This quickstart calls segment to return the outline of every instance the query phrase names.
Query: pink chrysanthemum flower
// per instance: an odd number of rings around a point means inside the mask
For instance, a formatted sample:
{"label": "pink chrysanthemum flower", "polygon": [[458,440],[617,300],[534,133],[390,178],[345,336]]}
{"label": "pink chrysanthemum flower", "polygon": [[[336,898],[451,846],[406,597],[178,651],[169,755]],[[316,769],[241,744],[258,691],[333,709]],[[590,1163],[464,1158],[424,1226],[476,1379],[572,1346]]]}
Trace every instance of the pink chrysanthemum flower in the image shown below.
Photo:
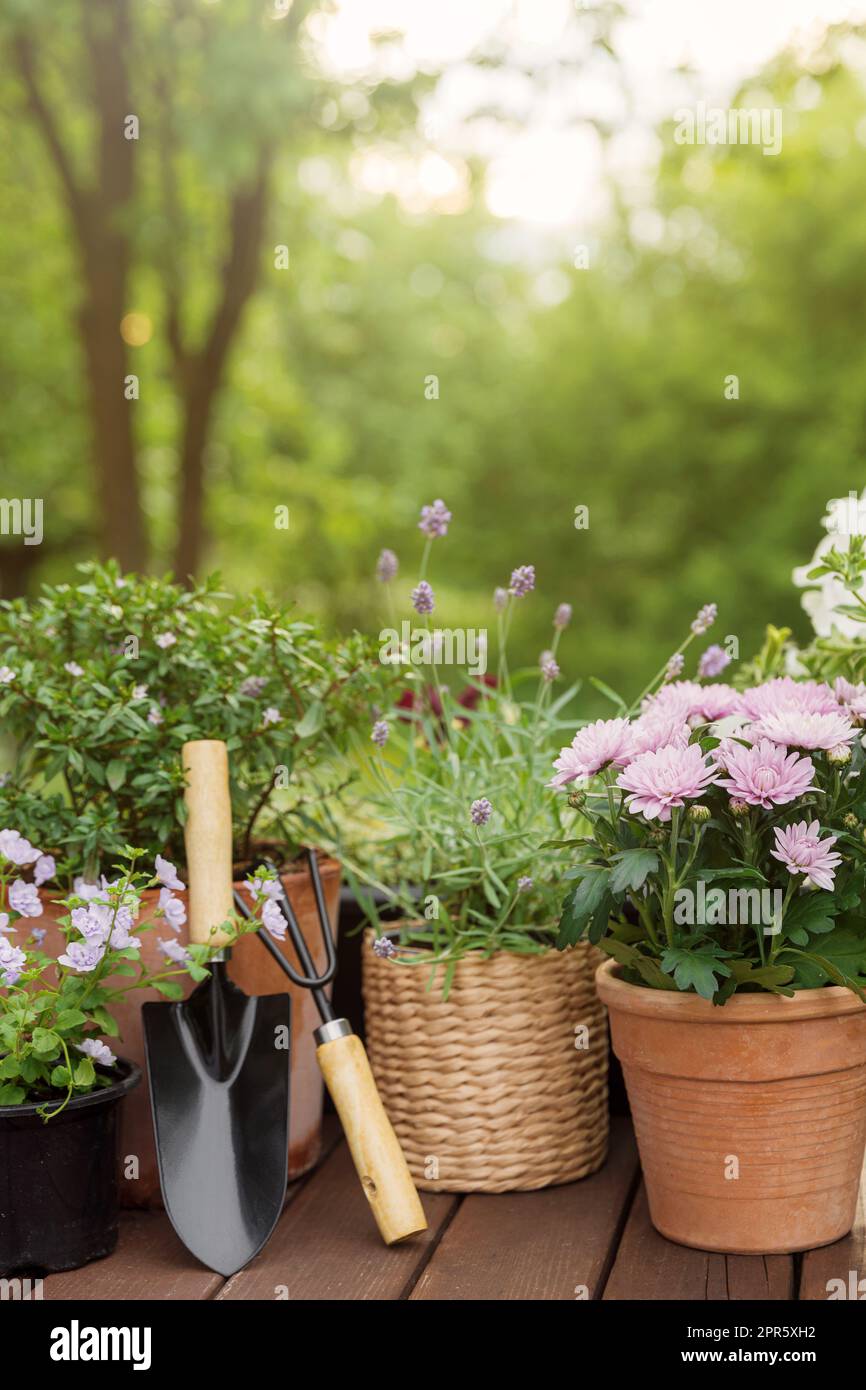
{"label": "pink chrysanthemum flower", "polygon": [[589,778],[611,764],[621,767],[628,760],[631,730],[630,720],[623,718],[608,720],[599,720],[580,729],[568,747],[562,749],[554,764],[556,774],[547,786],[560,788],[576,780]]}
{"label": "pink chrysanthemum flower", "polygon": [[693,724],[710,723],[741,711],[740,696],[731,686],[722,683],[706,686],[694,681],[677,681],[661,688],[655,696],[645,703],[644,713],[657,712]]}
{"label": "pink chrysanthemum flower", "polygon": [[822,714],[838,712],[838,703],[832,690],[825,683],[813,681],[796,681],[789,676],[780,677],[743,691],[740,697],[742,711],[747,718],[757,720],[792,708],[804,713],[815,713]]}
{"label": "pink chrysanthemum flower", "polygon": [[754,722],[743,730],[743,735],[755,744],[763,738],[780,745],[811,750],[828,750],[852,743],[857,733],[848,717],[840,712],[832,713],[803,712],[791,706]]}
{"label": "pink chrysanthemum flower", "polygon": [[787,804],[809,791],[819,790],[812,782],[814,768],[811,759],[794,753],[786,753],[785,749],[767,740],[761,740],[759,744],[747,748],[733,739],[724,741],[723,763],[729,777],[720,780],[719,785],[727,790],[734,799],[767,809],[775,805]]}
{"label": "pink chrysanthemum flower", "polygon": [[837,677],[834,683],[834,693],[839,703],[850,716],[860,721],[866,721],[866,684],[862,683],[852,684],[842,677]]}
{"label": "pink chrysanthemum flower", "polygon": [[629,761],[646,752],[654,752],[664,747],[673,746],[683,748],[689,744],[690,728],[675,713],[671,715],[651,709],[636,720],[632,725],[629,743]]}
{"label": "pink chrysanthemum flower", "polygon": [[820,826],[818,820],[810,823],[803,821],[784,828],[775,828],[776,848],[771,851],[772,855],[785,865],[791,874],[804,873],[804,885],[810,885],[830,891],[834,885],[835,867],[843,861],[841,855],[831,851],[837,837],[832,835],[823,840],[819,840]]}
{"label": "pink chrysanthemum flower", "polygon": [[629,809],[635,814],[640,813],[648,820],[670,821],[672,808],[684,805],[686,800],[700,797],[718,778],[718,769],[707,762],[698,744],[691,744],[685,748],[667,747],[640,755],[617,777],[617,784],[630,794],[627,799]]}

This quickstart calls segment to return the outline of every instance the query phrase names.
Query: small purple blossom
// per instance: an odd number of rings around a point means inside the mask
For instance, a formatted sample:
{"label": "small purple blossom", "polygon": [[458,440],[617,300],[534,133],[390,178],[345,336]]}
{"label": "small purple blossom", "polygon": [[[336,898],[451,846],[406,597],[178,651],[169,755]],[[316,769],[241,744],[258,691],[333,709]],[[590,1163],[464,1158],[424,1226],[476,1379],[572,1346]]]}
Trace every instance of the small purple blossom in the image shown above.
{"label": "small purple blossom", "polygon": [[132,698],[136,700],[144,699],[147,696],[149,688],[147,684],[135,684],[132,693]]}
{"label": "small purple blossom", "polygon": [[397,949],[392,941],[386,936],[382,936],[372,941],[372,949],[375,955],[383,959],[390,959],[397,955]]}
{"label": "small purple blossom", "polygon": [[522,597],[533,590],[535,586],[535,569],[533,565],[523,565],[514,569],[511,574],[509,586],[509,592],[516,597]]}
{"label": "small purple blossom", "polygon": [[0,912],[0,933],[10,933],[16,930],[16,928],[10,924],[9,914],[5,912]]}
{"label": "small purple blossom", "polygon": [[179,878],[174,864],[157,853],[155,857],[155,876],[161,885],[174,891],[185,891],[185,885]]}
{"label": "small purple blossom", "polygon": [[281,722],[282,716],[280,710],[272,706],[264,710],[262,718],[262,723],[264,727]]}
{"label": "small purple blossom", "polygon": [[251,676],[244,680],[240,687],[240,695],[252,698],[258,698],[263,692],[267,684],[267,678],[262,676]]}
{"label": "small purple blossom", "polygon": [[47,928],[34,927],[31,932],[31,937],[36,945],[41,945],[47,934]]}
{"label": "small purple blossom", "polygon": [[664,676],[664,682],[670,682],[676,680],[682,673],[684,666],[684,658],[683,654],[678,652],[671,656],[666,666]]}
{"label": "small purple blossom", "polygon": [[25,866],[35,862],[41,856],[41,851],[33,846],[17,830],[5,829],[0,832],[0,856],[19,866]]}
{"label": "small purple blossom", "polygon": [[420,520],[418,526],[428,537],[433,538],[445,536],[452,518],[452,514],[447,508],[442,499],[436,499],[433,503],[422,507]]}
{"label": "small purple blossom", "polygon": [[103,957],[105,949],[104,944],[94,944],[85,941],[68,943],[65,953],[58,957],[58,963],[78,973],[90,973],[98,966]]}
{"label": "small purple blossom", "polygon": [[39,896],[38,890],[34,885],[19,879],[12,882],[8,891],[8,902],[10,907],[22,916],[38,918],[42,916],[42,908]]}
{"label": "small purple blossom", "polygon": [[376,746],[380,748],[384,746],[388,739],[389,735],[389,728],[386,721],[380,719],[373,724],[370,737]]}
{"label": "small purple blossom", "polygon": [[83,669],[76,661],[69,661],[64,663],[64,669],[71,675],[75,677],[81,677],[84,673]]}
{"label": "small purple blossom", "polygon": [[117,1059],[105,1042],[94,1038],[86,1038],[80,1043],[75,1045],[77,1050],[83,1054],[92,1058],[94,1062],[106,1066],[112,1066],[116,1063]]}
{"label": "small purple blossom", "polygon": [[163,722],[163,717],[160,711],[156,707],[152,707],[147,716],[148,723],[149,723],[153,726],[160,726]]}
{"label": "small purple blossom", "polygon": [[703,635],[716,620],[718,610],[716,603],[710,603],[705,605],[700,609],[691,625],[691,631],[697,635]]}
{"label": "small purple blossom", "polygon": [[0,684],[7,684],[12,682],[15,678],[16,674],[12,669],[5,665],[0,666]]}
{"label": "small purple blossom", "polygon": [[275,899],[280,895],[281,885],[277,879],[261,879],[257,877],[247,881],[246,886],[254,903],[264,899]]}
{"label": "small purple blossom", "polygon": [[279,903],[270,897],[265,902],[262,912],[262,921],[264,926],[273,937],[279,940],[286,939],[287,922]]}
{"label": "small purple blossom", "polygon": [[553,621],[554,628],[559,632],[563,630],[571,623],[573,612],[572,606],[567,603],[561,603],[556,609]]}
{"label": "small purple blossom", "polygon": [[168,631],[155,636],[155,641],[157,646],[164,650],[176,644],[177,640],[176,636],[172,632]]}
{"label": "small purple blossom", "polygon": [[49,854],[42,854],[37,860],[34,867],[34,884],[38,887],[55,876],[56,870],[56,864],[54,858]]}
{"label": "small purple blossom", "polygon": [[0,937],[0,983],[8,987],[16,984],[26,966],[26,955],[22,949],[12,944],[6,937]]}
{"label": "small purple blossom", "polygon": [[177,941],[169,939],[170,940],[159,940],[158,944],[164,955],[169,960],[179,964],[188,964],[192,959],[188,950]]}
{"label": "small purple blossom", "polygon": [[560,673],[560,668],[551,651],[546,651],[541,654],[540,661],[540,669],[542,677],[545,682],[551,683],[559,677]]}
{"label": "small purple blossom", "polygon": [[501,613],[505,608],[508,602],[508,590],[498,585],[494,590],[493,599],[493,604],[496,612]]}
{"label": "small purple blossom", "polygon": [[385,548],[379,554],[376,567],[376,577],[380,583],[387,583],[396,578],[398,571],[398,558],[392,550]]}
{"label": "small purple blossom", "polygon": [[163,887],[160,892],[158,907],[167,923],[175,932],[179,932],[187,918],[186,908],[182,900],[174,896],[169,888]]}
{"label": "small purple blossom", "polygon": [[517,885],[517,892],[522,893],[527,892],[531,890],[533,886],[533,879],[528,876],[522,876],[518,878]]}
{"label": "small purple blossom", "polygon": [[719,644],[712,644],[701,656],[698,668],[698,679],[711,679],[717,677],[730,663],[731,657]]}
{"label": "small purple blossom", "polygon": [[490,802],[486,797],[474,800],[470,808],[470,816],[474,824],[478,826],[485,825],[490,818],[493,808]]}
{"label": "small purple blossom", "polygon": [[432,613],[434,609],[434,593],[429,583],[422,579],[411,593],[411,602],[417,613],[424,615]]}

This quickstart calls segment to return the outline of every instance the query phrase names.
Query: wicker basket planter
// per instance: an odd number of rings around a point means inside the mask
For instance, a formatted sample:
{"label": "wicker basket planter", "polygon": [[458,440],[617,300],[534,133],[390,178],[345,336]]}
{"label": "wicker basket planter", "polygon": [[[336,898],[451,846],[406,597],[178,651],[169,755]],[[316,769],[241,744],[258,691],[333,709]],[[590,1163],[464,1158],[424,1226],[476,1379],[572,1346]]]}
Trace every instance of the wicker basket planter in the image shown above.
{"label": "wicker basket planter", "polygon": [[442,999],[442,966],[429,990],[430,968],[379,958],[369,948],[370,933],[362,964],[368,1052],[382,1098],[418,1186],[426,1191],[499,1192],[536,1189],[581,1178],[595,1171],[605,1161],[608,1133],[607,1080],[608,1047],[605,1011],[596,994],[594,973],[601,954],[587,944],[534,956],[501,952],[488,959],[473,954],[459,961],[447,1002]]}

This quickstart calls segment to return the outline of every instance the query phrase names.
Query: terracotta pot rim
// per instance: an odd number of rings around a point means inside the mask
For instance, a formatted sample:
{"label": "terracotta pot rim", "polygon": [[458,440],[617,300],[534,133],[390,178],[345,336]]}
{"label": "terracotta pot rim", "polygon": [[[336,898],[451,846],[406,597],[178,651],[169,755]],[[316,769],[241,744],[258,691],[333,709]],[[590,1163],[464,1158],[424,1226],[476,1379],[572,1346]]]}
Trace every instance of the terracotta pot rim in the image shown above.
{"label": "terracotta pot rim", "polygon": [[827,986],[813,990],[800,990],[792,998],[769,993],[735,994],[721,1007],[694,994],[654,989],[648,986],[632,984],[621,978],[621,966],[610,957],[596,969],[596,983],[601,1000],[609,1007],[650,1018],[710,1024],[775,1024],[865,1011],[866,1006],[845,986]]}

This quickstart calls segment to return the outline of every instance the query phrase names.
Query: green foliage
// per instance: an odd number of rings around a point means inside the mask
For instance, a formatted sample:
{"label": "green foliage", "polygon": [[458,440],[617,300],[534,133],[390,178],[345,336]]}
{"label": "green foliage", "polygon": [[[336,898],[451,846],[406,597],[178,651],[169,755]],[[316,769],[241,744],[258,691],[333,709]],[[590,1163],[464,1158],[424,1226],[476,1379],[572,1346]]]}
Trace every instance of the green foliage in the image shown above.
{"label": "green foliage", "polygon": [[257,834],[276,836],[275,852],[290,856],[297,838],[295,814],[302,803],[315,802],[347,780],[339,748],[346,730],[364,718],[381,684],[381,668],[372,664],[366,641],[357,635],[341,643],[326,643],[315,628],[259,593],[240,601],[221,592],[217,576],[187,590],[167,581],[121,574],[115,565],[87,564],[79,584],[46,587],[38,601],[17,600],[0,603],[0,661],[12,674],[0,688],[0,720],[18,744],[15,770],[0,791],[0,819],[61,856],[73,872],[93,874],[129,843],[182,860],[183,788],[180,748],[189,739],[221,738],[229,749],[236,856],[248,860]]}

